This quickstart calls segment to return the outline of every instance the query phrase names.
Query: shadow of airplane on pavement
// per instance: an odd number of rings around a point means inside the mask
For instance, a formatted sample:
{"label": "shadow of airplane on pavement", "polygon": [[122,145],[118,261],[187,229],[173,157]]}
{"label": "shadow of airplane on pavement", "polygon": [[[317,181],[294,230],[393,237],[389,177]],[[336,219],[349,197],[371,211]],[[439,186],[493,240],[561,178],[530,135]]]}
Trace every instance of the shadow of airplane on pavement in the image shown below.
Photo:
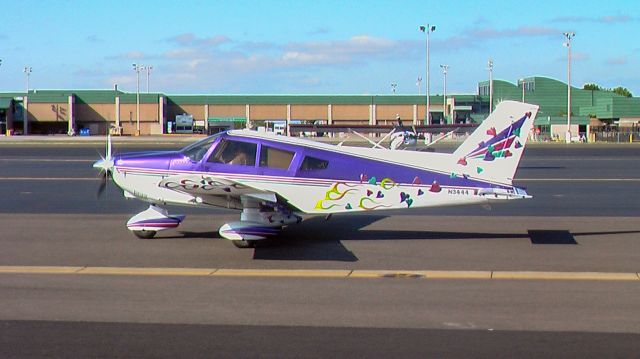
{"label": "shadow of airplane on pavement", "polygon": [[[640,233],[640,230],[630,231],[574,232],[567,230],[531,229],[526,232],[510,233],[464,232],[438,231],[424,231],[389,229],[362,229],[388,216],[380,215],[354,215],[350,216],[334,216],[328,221],[321,217],[313,217],[305,220],[301,226],[288,226],[276,239],[260,241],[254,250],[253,260],[285,260],[358,262],[357,256],[343,245],[343,241],[409,240],[448,240],[493,239],[529,239],[533,245],[579,245],[573,236],[589,236]],[[175,239],[220,238],[217,232],[184,232],[179,236],[163,237]]]}

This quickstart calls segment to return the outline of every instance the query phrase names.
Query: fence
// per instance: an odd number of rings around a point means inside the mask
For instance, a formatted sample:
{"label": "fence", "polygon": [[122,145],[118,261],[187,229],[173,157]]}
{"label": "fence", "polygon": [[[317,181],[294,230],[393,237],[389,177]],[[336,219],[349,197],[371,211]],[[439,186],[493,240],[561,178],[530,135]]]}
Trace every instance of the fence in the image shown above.
{"label": "fence", "polygon": [[632,127],[610,127],[592,128],[591,133],[591,141],[599,142],[620,143],[640,143],[640,126],[634,126]]}

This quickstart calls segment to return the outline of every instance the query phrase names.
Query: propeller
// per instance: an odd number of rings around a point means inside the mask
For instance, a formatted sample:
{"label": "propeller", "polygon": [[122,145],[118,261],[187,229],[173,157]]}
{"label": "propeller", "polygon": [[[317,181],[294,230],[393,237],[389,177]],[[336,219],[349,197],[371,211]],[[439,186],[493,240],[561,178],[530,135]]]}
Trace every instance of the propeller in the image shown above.
{"label": "propeller", "polygon": [[97,193],[97,198],[100,198],[104,192],[106,188],[107,184],[109,178],[112,174],[114,163],[112,156],[112,146],[110,133],[107,137],[106,152],[105,150],[106,156],[97,161],[93,164],[93,168],[97,168],[100,172],[99,175],[102,179],[99,186]]}

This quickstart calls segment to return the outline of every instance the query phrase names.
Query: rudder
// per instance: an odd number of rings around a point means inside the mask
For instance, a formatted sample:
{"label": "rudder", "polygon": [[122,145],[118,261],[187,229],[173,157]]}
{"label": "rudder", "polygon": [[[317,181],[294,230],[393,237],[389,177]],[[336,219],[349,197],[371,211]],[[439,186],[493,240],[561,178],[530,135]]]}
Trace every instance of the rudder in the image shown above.
{"label": "rudder", "polygon": [[494,111],[459,147],[453,154],[456,164],[456,172],[469,177],[506,184],[510,184],[516,171],[525,147],[529,133],[538,110],[539,106],[515,101],[503,101],[497,105]]}

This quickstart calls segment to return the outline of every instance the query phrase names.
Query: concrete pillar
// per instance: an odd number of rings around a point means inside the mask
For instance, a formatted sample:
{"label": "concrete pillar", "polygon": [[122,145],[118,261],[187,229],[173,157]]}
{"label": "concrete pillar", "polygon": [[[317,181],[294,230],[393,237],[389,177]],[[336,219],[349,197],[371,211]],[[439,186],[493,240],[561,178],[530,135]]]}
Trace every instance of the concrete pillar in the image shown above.
{"label": "concrete pillar", "polygon": [[286,131],[285,135],[289,136],[290,132],[291,113],[291,105],[289,104],[287,104],[287,110],[286,127]]}
{"label": "concrete pillar", "polygon": [[28,135],[28,105],[29,99],[28,101],[28,96],[24,96],[23,101],[23,106],[24,110],[23,115],[23,135]]}
{"label": "concrete pillar", "polygon": [[328,125],[332,125],[333,124],[332,115],[332,104],[328,104],[327,122]]}
{"label": "concrete pillar", "polygon": [[166,98],[163,96],[159,96],[158,105],[158,123],[160,127],[160,133],[164,133],[165,115],[164,117],[165,111],[165,104]]}
{"label": "concrete pillar", "polygon": [[415,104],[413,106],[413,123],[414,125],[418,125],[418,106],[419,105]]}
{"label": "concrete pillar", "polygon": [[252,128],[250,120],[250,105],[248,104],[246,104],[245,113],[246,120],[245,127],[248,128]]}
{"label": "concrete pillar", "polygon": [[15,101],[12,101],[12,104],[8,110],[6,116],[6,126],[5,131],[6,129],[6,135],[8,136],[13,134],[13,119],[15,108]]}
{"label": "concrete pillar", "polygon": [[209,134],[209,124],[208,120],[209,116],[209,104],[205,104],[204,107],[204,129],[206,134]]}
{"label": "concrete pillar", "polygon": [[75,126],[74,109],[74,95],[69,95],[68,98],[68,109],[69,107],[68,114],[68,136],[72,136],[76,134]]}
{"label": "concrete pillar", "polygon": [[372,126],[377,124],[377,117],[376,104],[371,104],[369,107],[370,118],[369,119],[369,125],[373,125]]}
{"label": "concrete pillar", "polygon": [[120,109],[120,97],[118,96],[116,97],[115,98],[115,126],[117,130],[115,131],[119,131],[120,126],[121,128]]}

